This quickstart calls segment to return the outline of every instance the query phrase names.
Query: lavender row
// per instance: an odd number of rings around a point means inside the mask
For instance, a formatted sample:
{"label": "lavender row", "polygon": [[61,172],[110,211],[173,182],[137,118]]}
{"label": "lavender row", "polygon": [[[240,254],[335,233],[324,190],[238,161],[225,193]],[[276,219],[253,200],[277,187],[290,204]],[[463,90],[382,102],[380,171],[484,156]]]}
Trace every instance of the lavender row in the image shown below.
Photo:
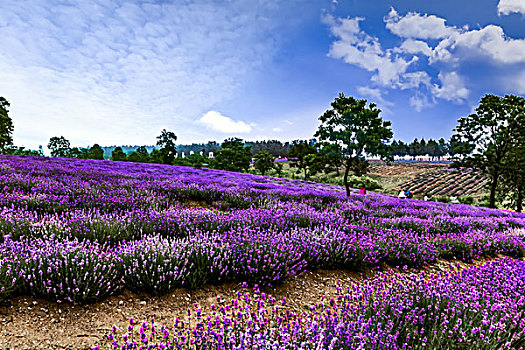
{"label": "lavender row", "polygon": [[348,287],[344,289],[339,286],[335,297],[322,300],[307,311],[297,314],[287,309],[285,300],[279,301],[262,293],[253,297],[248,293],[238,293],[237,298],[227,302],[219,297],[209,310],[203,310],[196,305],[193,311],[188,308],[187,317],[177,318],[171,327],[156,324],[154,319],[137,324],[132,317],[126,330],[119,330],[114,326],[103,349],[329,349],[521,349],[525,344],[525,262],[517,260],[499,259],[480,266],[472,266],[463,270],[456,269],[430,276],[423,274],[384,273],[375,278]]}
{"label": "lavender row", "polygon": [[151,236],[117,245],[102,244],[85,240],[65,240],[54,237],[23,239],[16,241],[7,238],[0,246],[0,300],[18,294],[29,294],[58,301],[85,302],[100,300],[125,288],[140,292],[163,294],[180,287],[199,288],[208,283],[221,283],[227,281],[243,281],[264,285],[272,285],[299,274],[306,269],[329,268],[344,268],[360,270],[388,265],[395,266],[420,267],[434,262],[441,257],[470,261],[476,257],[501,255],[524,256],[525,244],[522,234],[513,232],[488,234],[484,232],[471,233],[467,236],[463,235],[436,237],[432,242],[423,236],[415,236],[410,233],[401,236],[388,231],[366,231],[361,228],[348,232],[313,230],[297,228],[285,232],[281,231],[262,232],[251,228],[235,229],[222,234],[204,232],[196,233],[190,237],[178,239]]}

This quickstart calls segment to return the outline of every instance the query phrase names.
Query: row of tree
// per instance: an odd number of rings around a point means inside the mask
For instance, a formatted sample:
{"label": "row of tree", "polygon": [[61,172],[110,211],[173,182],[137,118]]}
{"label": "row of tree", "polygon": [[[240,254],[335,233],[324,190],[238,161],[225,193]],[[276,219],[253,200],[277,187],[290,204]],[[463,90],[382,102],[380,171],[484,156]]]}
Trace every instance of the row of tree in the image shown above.
{"label": "row of tree", "polygon": [[[327,172],[344,170],[343,180],[348,196],[350,192],[349,173],[359,176],[367,174],[370,156],[391,161],[395,155],[402,156],[428,155],[439,158],[447,154],[454,156],[456,166],[476,168],[488,177],[490,190],[489,207],[495,207],[497,197],[511,200],[517,210],[521,212],[524,194],[525,170],[525,98],[512,95],[501,96],[487,95],[482,98],[475,112],[466,117],[460,118],[450,141],[417,139],[407,144],[395,140],[391,142],[393,135],[390,121],[384,121],[376,105],[341,93],[331,104],[331,108],[319,117],[320,125],[313,138],[307,141],[298,140],[284,144],[277,140],[249,143],[237,138],[226,139],[220,146],[215,142],[190,145],[188,157],[178,157],[180,146],[176,145],[177,136],[171,131],[163,130],[157,138],[156,148],[150,151],[143,145],[127,155],[120,146],[112,150],[112,160],[198,166],[205,164],[214,168],[235,171],[248,171],[251,163],[263,175],[273,169],[280,173],[283,167],[274,161],[277,156],[287,156],[292,166],[307,179],[319,171]],[[71,148],[68,140],[62,137],[51,137],[48,146],[52,156],[92,159],[104,159],[104,151],[97,143],[90,148]],[[15,150],[21,153],[33,152],[12,146],[13,125],[8,115],[9,102],[0,96],[0,152],[4,153]],[[214,152],[214,158],[207,158],[207,151]]]}

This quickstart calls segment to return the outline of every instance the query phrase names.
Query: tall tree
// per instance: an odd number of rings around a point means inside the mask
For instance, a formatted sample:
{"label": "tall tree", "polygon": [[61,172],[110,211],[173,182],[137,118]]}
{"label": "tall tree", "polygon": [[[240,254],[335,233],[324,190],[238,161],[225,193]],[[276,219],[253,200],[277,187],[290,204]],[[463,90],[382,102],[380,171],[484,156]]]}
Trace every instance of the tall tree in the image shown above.
{"label": "tall tree", "polygon": [[366,106],[367,100],[362,100],[351,97],[345,97],[342,92],[331,104],[331,108],[318,118],[322,122],[315,135],[322,142],[327,142],[339,145],[346,164],[345,168],[344,181],[347,196],[351,195],[348,179],[348,175],[351,169],[359,176],[366,172],[368,162],[364,156],[378,156],[383,159],[392,159],[390,146],[386,144],[392,137],[391,122],[383,120],[380,116],[380,111],[373,102]]}
{"label": "tall tree", "polygon": [[290,162],[290,166],[297,169],[296,173],[300,173],[302,171],[304,174],[304,179],[306,180],[315,173],[314,169],[318,167],[314,166],[311,170],[311,165],[315,165],[314,158],[308,156],[312,155],[317,154],[317,149],[312,145],[306,141],[300,140],[294,140],[291,145],[288,153],[288,157]]}
{"label": "tall tree", "polygon": [[228,138],[222,143],[221,148],[216,152],[214,165],[219,169],[239,172],[248,171],[252,158],[250,147],[244,147],[244,140],[237,138]]}
{"label": "tall tree", "polygon": [[502,175],[503,179],[503,189],[505,192],[502,197],[510,199],[517,212],[523,212],[523,203],[525,196],[525,113],[521,113],[516,119],[516,123],[512,126],[511,135],[512,143],[509,152],[505,158],[503,166],[504,170]]}
{"label": "tall tree", "polygon": [[47,146],[48,149],[50,149],[52,158],[53,157],[68,157],[70,152],[70,142],[66,138],[62,136],[58,137],[54,136],[56,137],[51,137]]}
{"label": "tall tree", "polygon": [[519,127],[519,121],[525,110],[525,98],[512,95],[499,96],[488,94],[481,99],[475,113],[459,119],[453,136],[453,140],[463,146],[463,152],[465,156],[458,160],[458,164],[478,169],[488,176],[490,190],[489,207],[495,208],[496,193],[501,176],[505,170],[504,163],[514,143],[513,136],[514,130]]}
{"label": "tall tree", "polygon": [[117,161],[125,161],[127,156],[126,157],[126,152],[125,154],[120,146],[117,146],[112,152],[112,160]]}
{"label": "tall tree", "polygon": [[0,153],[5,153],[6,149],[13,144],[12,135],[14,129],[12,121],[8,114],[8,109],[10,104],[5,98],[0,96]]}
{"label": "tall tree", "polygon": [[104,159],[104,152],[100,145],[96,144],[95,144],[89,149],[88,154],[89,159],[102,160]]}
{"label": "tall tree", "polygon": [[172,164],[175,157],[177,153],[177,149],[176,144],[177,137],[174,132],[168,131],[166,129],[162,129],[161,134],[157,137],[157,141],[156,145],[160,148],[160,152],[162,153],[163,159],[164,164]]}
{"label": "tall tree", "polygon": [[254,155],[255,162],[254,163],[254,168],[261,172],[263,176],[270,170],[274,168],[274,156],[273,156],[269,153],[265,151],[261,151]]}

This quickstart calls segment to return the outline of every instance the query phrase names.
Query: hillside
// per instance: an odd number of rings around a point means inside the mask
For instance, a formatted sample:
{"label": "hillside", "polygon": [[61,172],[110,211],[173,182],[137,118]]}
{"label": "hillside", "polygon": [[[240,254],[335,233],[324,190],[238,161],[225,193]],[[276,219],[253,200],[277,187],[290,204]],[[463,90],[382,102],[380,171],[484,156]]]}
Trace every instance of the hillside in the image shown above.
{"label": "hillside", "polygon": [[[390,347],[401,346],[406,340],[393,325],[410,318],[407,326],[417,344],[434,341],[434,330],[425,326],[437,314],[443,331],[452,332],[447,344],[454,345],[463,332],[468,335],[467,344],[479,341],[477,331],[483,331],[489,343],[502,336],[514,348],[525,335],[525,298],[523,294],[525,242],[525,214],[461,205],[399,199],[374,192],[363,196],[354,191],[348,199],[339,186],[206,169],[135,163],[32,157],[0,156],[0,303],[0,347],[34,344],[30,348],[59,348],[66,344],[78,344],[70,348],[84,348],[87,342],[112,348],[111,340],[135,350],[139,348],[129,337],[154,347],[196,348],[205,343],[209,349],[254,347],[265,348],[267,340],[280,349],[303,342],[306,348],[368,348],[378,342],[388,342]],[[479,317],[461,327],[446,326],[445,320],[473,317],[467,300],[499,327],[494,331]],[[52,336],[41,341],[42,329]],[[277,299],[291,294],[293,301]],[[164,327],[150,318],[158,316]],[[221,347],[225,338],[231,347]],[[301,293],[290,291],[294,284]]]}

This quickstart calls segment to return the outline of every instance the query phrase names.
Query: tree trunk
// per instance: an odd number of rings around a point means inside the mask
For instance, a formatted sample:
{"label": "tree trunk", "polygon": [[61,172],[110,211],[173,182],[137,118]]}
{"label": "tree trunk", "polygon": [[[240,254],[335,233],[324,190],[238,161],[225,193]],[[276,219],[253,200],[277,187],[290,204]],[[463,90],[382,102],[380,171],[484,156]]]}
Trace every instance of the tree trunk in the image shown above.
{"label": "tree trunk", "polygon": [[308,178],[307,173],[307,169],[305,166],[304,171],[304,180],[307,180]]}
{"label": "tree trunk", "polygon": [[348,177],[351,165],[351,159],[348,159],[346,163],[346,165],[344,177],[344,183],[347,197],[351,196],[350,195],[350,190],[348,181]]}
{"label": "tree trunk", "polygon": [[[493,180],[490,185],[490,191],[489,204],[489,208],[495,208],[495,198],[497,187],[498,176],[494,176],[493,179]],[[496,175],[498,175],[497,173]]]}
{"label": "tree trunk", "polygon": [[516,211],[518,212],[522,212],[523,208],[523,196],[524,188],[520,187],[518,187],[517,199],[516,206]]}

